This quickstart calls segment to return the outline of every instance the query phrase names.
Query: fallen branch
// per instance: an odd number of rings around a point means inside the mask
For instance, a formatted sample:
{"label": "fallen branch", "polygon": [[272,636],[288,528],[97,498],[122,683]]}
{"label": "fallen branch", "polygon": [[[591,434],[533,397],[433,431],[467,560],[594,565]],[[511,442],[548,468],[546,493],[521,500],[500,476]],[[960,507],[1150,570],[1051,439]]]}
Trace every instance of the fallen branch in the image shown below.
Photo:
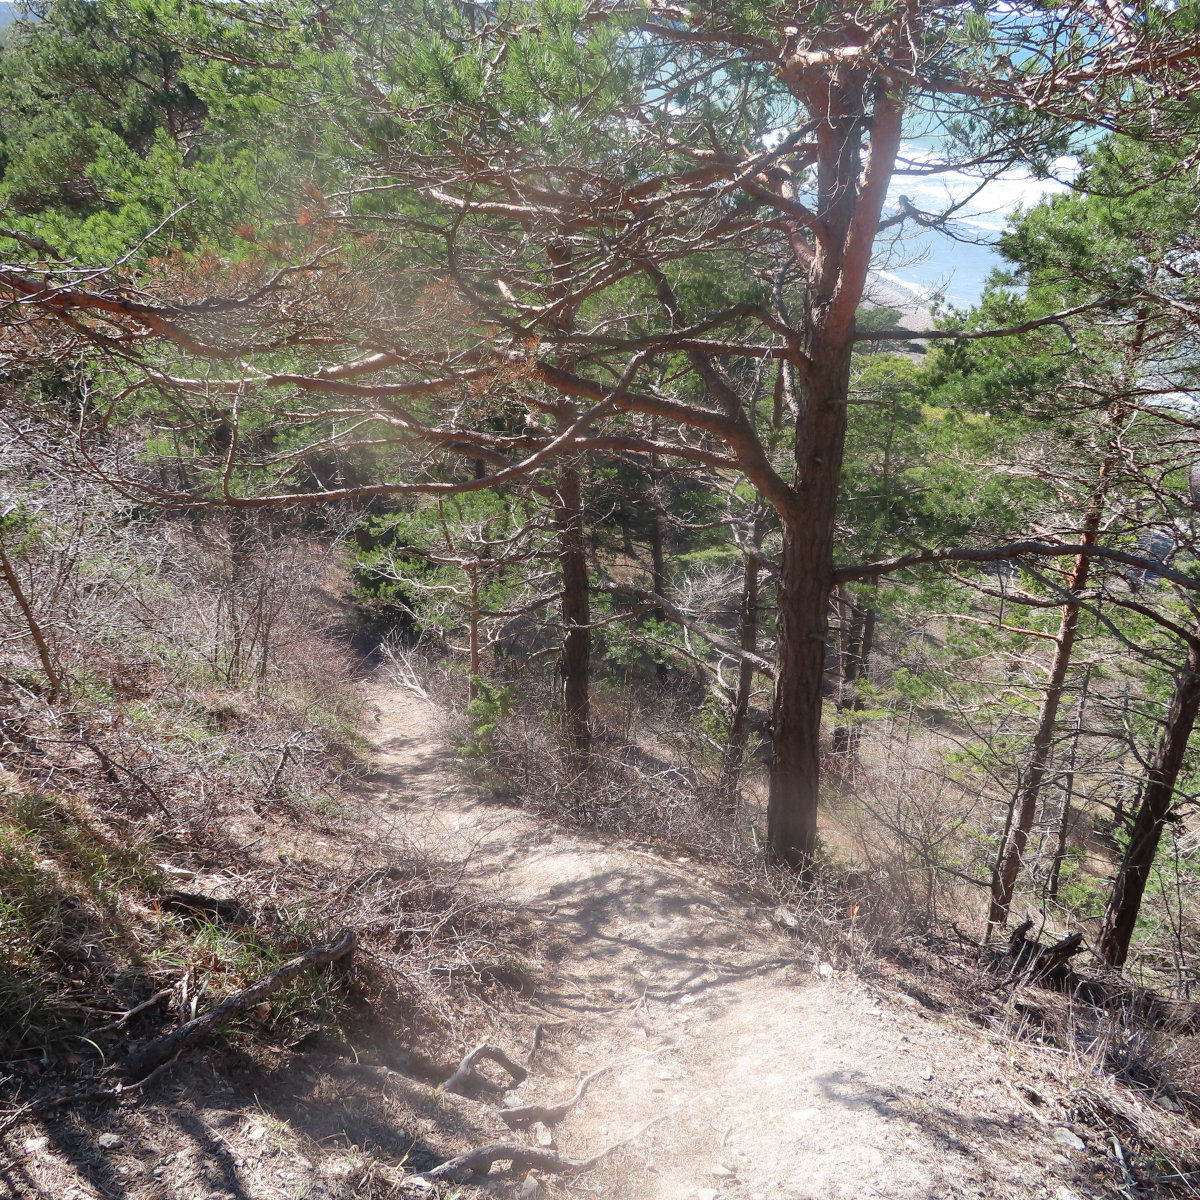
{"label": "fallen branch", "polygon": [[616,1151],[639,1137],[665,1117],[659,1116],[628,1137],[606,1148],[590,1158],[582,1161],[569,1160],[553,1152],[511,1143],[496,1143],[480,1147],[450,1159],[418,1177],[431,1181],[463,1183],[488,1173],[496,1162],[509,1162],[507,1174],[522,1170],[536,1169],[553,1174],[572,1176],[583,1173],[593,1168]]}
{"label": "fallen branch", "polygon": [[331,945],[319,945],[284,964],[260,980],[235,994],[212,1010],[186,1022],[171,1032],[131,1051],[121,1065],[122,1072],[136,1080],[180,1053],[189,1046],[205,1037],[221,1024],[241,1012],[252,1008],[279,990],[288,982],[311,967],[325,965],[346,957],[355,948],[356,938],[353,930],[346,930]]}
{"label": "fallen branch", "polygon": [[514,1086],[521,1083],[528,1075],[527,1070],[512,1059],[501,1049],[489,1043],[484,1043],[476,1047],[465,1056],[458,1068],[443,1086],[442,1091],[463,1094],[463,1087],[476,1076],[477,1065],[483,1060],[490,1060],[503,1068],[513,1078]]}

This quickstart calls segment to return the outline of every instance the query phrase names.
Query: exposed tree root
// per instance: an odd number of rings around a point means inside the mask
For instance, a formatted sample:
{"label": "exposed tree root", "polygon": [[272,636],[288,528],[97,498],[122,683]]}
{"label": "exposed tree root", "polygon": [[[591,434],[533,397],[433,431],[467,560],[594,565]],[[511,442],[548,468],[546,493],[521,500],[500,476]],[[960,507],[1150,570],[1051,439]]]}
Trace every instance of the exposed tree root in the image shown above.
{"label": "exposed tree root", "polygon": [[485,1059],[494,1062],[505,1070],[512,1078],[514,1086],[521,1083],[528,1075],[527,1070],[511,1058],[501,1049],[489,1043],[483,1043],[476,1047],[465,1056],[458,1068],[443,1086],[442,1091],[451,1093],[464,1094],[464,1089],[469,1089],[473,1082],[477,1083],[479,1078],[476,1071],[478,1064]]}
{"label": "exposed tree root", "polygon": [[507,1174],[522,1170],[536,1169],[551,1174],[571,1176],[588,1171],[621,1148],[635,1140],[664,1118],[659,1116],[628,1137],[608,1147],[586,1160],[578,1161],[567,1159],[553,1152],[511,1143],[498,1143],[482,1146],[450,1159],[420,1176],[430,1181],[465,1183],[489,1173],[492,1166],[498,1162],[508,1162]]}
{"label": "exposed tree root", "polygon": [[582,1079],[573,1095],[567,1100],[556,1104],[546,1105],[533,1104],[499,1111],[499,1116],[511,1129],[526,1128],[537,1122],[550,1126],[557,1124],[583,1099],[587,1089],[594,1080],[607,1072],[621,1068],[676,1048],[673,1043],[632,1059],[606,1065],[596,1069]]}

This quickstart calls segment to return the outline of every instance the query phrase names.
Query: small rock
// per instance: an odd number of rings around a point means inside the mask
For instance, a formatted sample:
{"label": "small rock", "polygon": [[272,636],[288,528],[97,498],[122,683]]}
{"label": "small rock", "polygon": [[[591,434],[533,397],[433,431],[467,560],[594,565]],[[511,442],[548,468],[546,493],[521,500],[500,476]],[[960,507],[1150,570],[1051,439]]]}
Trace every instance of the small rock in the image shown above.
{"label": "small rock", "polygon": [[699,1188],[696,1194],[696,1200],[719,1200],[719,1193],[716,1189],[708,1188]]}
{"label": "small rock", "polygon": [[915,1007],[920,1006],[920,1001],[914,997],[906,993],[900,993],[899,998],[902,1002]]}
{"label": "small rock", "polygon": [[733,1178],[736,1174],[736,1170],[724,1164],[718,1164],[712,1168],[710,1173],[714,1176],[720,1178]]}
{"label": "small rock", "polygon": [[824,978],[832,978],[835,973],[834,968],[829,963],[821,963],[818,968],[818,973]]}
{"label": "small rock", "polygon": [[266,1130],[264,1126],[260,1125],[251,1125],[246,1132],[246,1136],[249,1140],[256,1141],[261,1139],[265,1136]]}
{"label": "small rock", "polygon": [[502,1107],[509,1109],[518,1108],[523,1106],[524,1102],[519,1096],[510,1093],[503,1098],[502,1102]]}
{"label": "small rock", "polygon": [[97,1139],[97,1144],[100,1149],[108,1151],[120,1148],[123,1144],[123,1140],[120,1135],[113,1133],[102,1133]]}
{"label": "small rock", "polygon": [[785,908],[781,907],[774,910],[773,917],[776,923],[786,928],[794,930],[799,929],[800,923],[796,915]]}
{"label": "small rock", "polygon": [[554,1135],[551,1129],[541,1122],[538,1122],[533,1125],[533,1131],[539,1145],[546,1147],[552,1147],[554,1144]]}
{"label": "small rock", "polygon": [[47,1148],[49,1143],[48,1137],[44,1136],[26,1138],[23,1144],[25,1151],[30,1154],[35,1154],[39,1153]]}
{"label": "small rock", "polygon": [[884,1016],[884,1011],[880,1008],[873,1008],[868,1010],[866,1015],[879,1018]]}
{"label": "small rock", "polygon": [[539,1180],[533,1175],[529,1173],[524,1180],[521,1186],[519,1194],[522,1200],[528,1200],[540,1193],[541,1189]]}
{"label": "small rock", "polygon": [[696,1003],[697,997],[693,994],[689,994],[681,997],[679,1001],[680,1005],[688,1005]]}
{"label": "small rock", "polygon": [[933,1079],[934,1073],[932,1066],[926,1066],[922,1072],[921,1078],[925,1081],[930,1081]]}
{"label": "small rock", "polygon": [[1064,1185],[1060,1185],[1057,1189],[1055,1195],[1055,1200],[1080,1200],[1079,1195],[1072,1189]]}
{"label": "small rock", "polygon": [[1082,1151],[1086,1149],[1084,1141],[1070,1129],[1064,1126],[1055,1129],[1053,1135],[1054,1141],[1065,1148],[1076,1151]]}

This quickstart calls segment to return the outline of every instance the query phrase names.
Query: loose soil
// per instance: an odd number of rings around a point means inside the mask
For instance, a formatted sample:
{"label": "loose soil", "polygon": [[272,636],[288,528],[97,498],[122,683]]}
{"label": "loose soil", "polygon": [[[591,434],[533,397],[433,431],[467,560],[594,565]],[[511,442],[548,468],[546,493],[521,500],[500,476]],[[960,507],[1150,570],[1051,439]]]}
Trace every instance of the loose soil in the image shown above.
{"label": "loose soil", "polygon": [[592,838],[521,811],[467,782],[429,701],[401,689],[376,686],[367,731],[377,746],[375,769],[357,800],[380,845],[415,849],[454,868],[463,887],[487,895],[531,928],[543,968],[491,1014],[488,1038],[531,1066],[529,1077],[505,1102],[550,1104],[570,1097],[583,1075],[611,1064],[558,1126],[511,1134],[497,1116],[497,1101],[443,1095],[381,1047],[334,1055],[302,1047],[240,1064],[225,1054],[192,1058],[137,1104],[105,1112],[77,1111],[14,1131],[0,1151],[0,1195],[66,1200],[335,1200],[392,1195],[437,1195],[415,1173],[476,1144],[519,1139],[580,1160],[626,1138],[632,1139],[594,1171],[573,1180],[531,1175],[487,1184],[480,1194],[647,1200],[848,1200],[965,1197],[1067,1200],[1120,1195],[1106,1145],[1084,1128],[1068,1126],[1067,1094],[1050,1056],[971,1025],[913,987],[836,969],[763,908],[735,893],[712,867],[634,843]]}

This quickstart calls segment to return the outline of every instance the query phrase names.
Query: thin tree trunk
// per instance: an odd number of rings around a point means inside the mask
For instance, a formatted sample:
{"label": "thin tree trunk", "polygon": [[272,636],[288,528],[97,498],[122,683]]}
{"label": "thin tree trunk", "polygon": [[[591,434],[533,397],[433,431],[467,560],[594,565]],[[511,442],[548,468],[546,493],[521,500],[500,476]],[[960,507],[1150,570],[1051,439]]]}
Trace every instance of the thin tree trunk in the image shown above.
{"label": "thin tree trunk", "polygon": [[589,583],[584,539],[580,473],[577,461],[565,459],[560,463],[557,473],[554,518],[557,531],[558,551],[562,582],[561,616],[563,629],[560,665],[563,689],[564,723],[568,742],[575,756],[584,762],[589,754],[591,745],[589,670],[591,637]]}
{"label": "thin tree trunk", "polygon": [[470,584],[469,639],[470,674],[469,698],[474,700],[477,695],[481,666],[479,630],[479,594],[478,563],[469,563],[467,568]]}
{"label": "thin tree trunk", "polygon": [[[988,924],[989,931],[1006,924],[1050,758],[1058,714],[1077,635],[1080,607],[1076,602],[1063,605],[1053,656],[1028,762],[1019,787],[1013,798],[1014,812],[1009,823],[1010,833],[1002,842],[992,877]],[[1103,512],[1110,473],[1116,457],[1111,451],[1101,465],[1097,484],[1089,501],[1080,535],[1080,544],[1087,546],[1095,544]],[[1076,557],[1067,589],[1073,597],[1080,595],[1086,587],[1091,565],[1091,555],[1082,554]]]}
{"label": "thin tree trunk", "polygon": [[[739,663],[737,687],[729,725],[727,745],[723,765],[723,779],[725,795],[730,808],[734,807],[747,744],[747,718],[755,671],[751,663],[744,660]],[[740,648],[750,653],[757,652],[760,563],[756,553],[751,549],[745,553],[743,585],[740,605],[741,611]],[[757,546],[760,534],[758,520],[754,521],[753,540]]]}
{"label": "thin tree trunk", "polygon": [[1146,887],[1165,825],[1172,814],[1175,787],[1188,743],[1200,706],[1200,647],[1194,644],[1189,647],[1184,671],[1177,683],[1154,760],[1148,775],[1143,797],[1133,824],[1130,840],[1112,890],[1098,944],[1098,952],[1114,968],[1125,964]]}
{"label": "thin tree trunk", "polygon": [[[837,706],[839,721],[833,730],[833,749],[836,754],[851,756],[856,752],[860,729],[848,715],[862,710],[861,682],[866,676],[873,647],[876,615],[873,601],[868,598],[864,604],[855,604],[843,588],[839,588],[839,608],[848,615],[843,618],[846,628],[840,651],[841,665]],[[877,590],[877,584],[873,581],[872,591]]]}
{"label": "thin tree trunk", "polygon": [[1073,791],[1079,746],[1081,738],[1090,672],[1090,668],[1085,678],[1077,708],[1073,741],[1064,786],[1064,797],[1059,820],[1054,854],[1047,886],[1047,900],[1057,901],[1060,886],[1061,868],[1066,856],[1066,848],[1073,802]]}
{"label": "thin tree trunk", "polygon": [[[650,511],[649,545],[651,554],[652,590],[658,596],[666,596],[664,539],[665,514],[660,491],[661,480],[657,454],[650,453],[647,473],[648,487],[648,503]],[[654,608],[654,616],[661,622],[666,622],[666,614],[659,608]],[[658,433],[657,420],[651,425],[651,438],[656,440]]]}
{"label": "thin tree trunk", "polygon": [[791,365],[781,358],[773,390],[772,429],[777,430],[782,428],[786,417],[795,406],[795,399]]}
{"label": "thin tree trunk", "polygon": [[56,668],[47,642],[30,604],[12,566],[2,541],[0,541],[0,571],[22,614],[36,649],[49,686],[48,699],[52,702],[56,700],[61,689],[61,680]]}
{"label": "thin tree trunk", "polygon": [[[570,457],[558,461],[554,513],[562,584],[561,615],[563,631],[560,664],[563,687],[564,728],[575,771],[586,768],[591,748],[590,699],[590,591],[584,533],[581,459]],[[557,301],[566,301],[572,282],[572,255],[569,243],[551,242],[546,249],[555,282],[549,293]],[[564,398],[556,410],[556,428],[561,434],[578,416],[574,405]],[[558,330],[566,335],[575,327],[575,304],[566,303],[555,321]],[[570,370],[574,362],[560,358],[560,364]]]}

